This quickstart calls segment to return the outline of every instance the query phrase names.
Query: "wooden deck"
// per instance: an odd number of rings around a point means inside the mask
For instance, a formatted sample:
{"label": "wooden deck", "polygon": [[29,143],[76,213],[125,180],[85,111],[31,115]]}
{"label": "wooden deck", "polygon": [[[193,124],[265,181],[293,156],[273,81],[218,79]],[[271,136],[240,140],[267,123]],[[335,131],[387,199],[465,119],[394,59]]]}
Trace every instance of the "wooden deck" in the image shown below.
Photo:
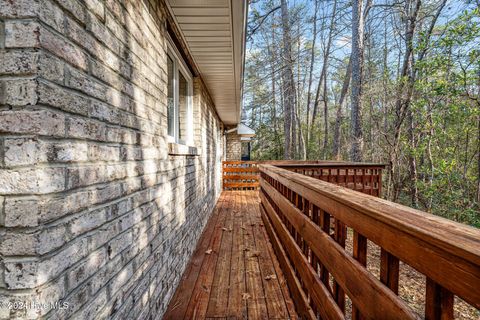
{"label": "wooden deck", "polygon": [[195,252],[170,303],[164,319],[298,319],[283,275],[262,222],[260,214],[258,191],[224,191],[200,239]]}

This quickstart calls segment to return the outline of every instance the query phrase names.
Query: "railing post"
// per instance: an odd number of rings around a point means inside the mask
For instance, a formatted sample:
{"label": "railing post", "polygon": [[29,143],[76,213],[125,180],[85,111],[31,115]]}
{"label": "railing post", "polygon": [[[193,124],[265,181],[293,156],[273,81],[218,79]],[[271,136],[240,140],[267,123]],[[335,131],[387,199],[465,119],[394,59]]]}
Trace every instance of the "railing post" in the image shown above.
{"label": "railing post", "polygon": [[382,196],[382,183],[383,185],[382,178],[382,169],[377,169],[378,171],[378,197],[381,198]]}
{"label": "railing post", "polygon": [[434,281],[428,277],[426,279],[426,291],[425,320],[445,320],[454,319],[453,311],[454,301],[454,297],[452,293],[438,284]]}
{"label": "railing post", "polygon": [[[361,265],[366,266],[367,260],[367,238],[355,231],[354,230],[353,237],[353,256]],[[352,319],[354,320],[358,320],[362,319],[361,315],[357,307],[356,306],[352,306]]]}
{"label": "railing post", "polygon": [[[320,226],[323,231],[327,234],[330,235],[330,215],[326,212],[322,210],[320,210]],[[321,270],[320,277],[325,286],[331,291],[331,289],[329,281],[329,273],[325,266],[321,264]]]}
{"label": "railing post", "polygon": [[381,256],[380,277],[381,281],[388,287],[396,294],[398,295],[399,271],[399,259],[394,256],[382,248],[381,251]]}
{"label": "railing post", "polygon": [[[345,248],[346,240],[347,236],[346,231],[346,226],[340,220],[336,219],[334,221],[334,239],[341,247]],[[340,309],[345,313],[345,293],[337,281],[334,281],[333,290],[334,296]]]}
{"label": "railing post", "polygon": [[[320,212],[319,208],[317,206],[313,205],[312,206],[312,211],[311,216],[312,214],[312,220],[315,224],[319,225],[320,221],[319,222],[320,215],[319,217]],[[317,274],[318,274],[319,268],[319,263],[318,259],[312,251],[310,252],[311,256],[311,264]]]}

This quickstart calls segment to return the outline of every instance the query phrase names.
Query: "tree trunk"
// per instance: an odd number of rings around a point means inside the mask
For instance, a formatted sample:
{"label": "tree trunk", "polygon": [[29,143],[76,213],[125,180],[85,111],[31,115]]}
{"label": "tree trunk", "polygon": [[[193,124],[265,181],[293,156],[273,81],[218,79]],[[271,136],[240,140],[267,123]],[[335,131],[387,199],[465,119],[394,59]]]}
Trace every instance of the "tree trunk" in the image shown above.
{"label": "tree trunk", "polygon": [[414,7],[413,4],[413,0],[408,0],[405,5],[405,9],[407,20],[405,28],[405,50],[403,62],[399,76],[399,86],[397,92],[397,98],[395,102],[395,119],[393,127],[393,132],[392,149],[389,153],[389,163],[390,165],[389,172],[391,180],[393,193],[391,200],[395,202],[398,198],[400,187],[400,179],[397,172],[398,168],[398,160],[400,137],[402,126],[410,104],[410,100],[413,92],[414,78],[414,74],[412,71],[413,49],[413,39],[416,26],[417,18],[421,5],[421,0],[417,0]]}
{"label": "tree trunk", "polygon": [[[327,159],[329,153],[328,151],[329,129],[328,91],[327,88],[327,78],[328,60],[330,52],[328,54],[325,58],[325,73],[323,85],[323,93],[324,115],[324,131],[323,154],[323,159]],[[327,45],[330,51],[331,44],[333,36],[333,31],[335,28],[335,22],[337,6],[337,1],[335,0],[333,4],[332,12],[332,16],[330,24],[330,29],[328,41]]]}
{"label": "tree trunk", "polygon": [[309,157],[309,143],[311,134],[310,127],[310,114],[311,94],[311,90],[313,78],[313,70],[315,62],[315,52],[317,33],[317,23],[318,1],[320,0],[315,0],[315,8],[313,26],[312,46],[311,50],[310,65],[309,76],[307,96],[306,111],[306,139],[305,143],[306,155],[307,160]]}
{"label": "tree trunk", "polygon": [[291,159],[294,157],[294,153],[296,138],[295,103],[295,86],[293,72],[293,65],[291,41],[291,34],[288,8],[286,0],[281,0],[282,27],[283,31],[283,59],[284,63],[283,78],[284,109],[284,114],[285,120],[284,124],[285,134],[285,142],[284,159]]}
{"label": "tree trunk", "polygon": [[[297,74],[296,85],[297,83],[296,92],[296,110],[295,115],[297,130],[297,139],[298,143],[293,144],[299,147],[295,152],[296,156],[295,158],[306,160],[306,150],[305,139],[301,122],[301,118],[302,106],[301,108],[302,98],[300,93],[304,92],[305,81],[305,77],[301,81],[301,67],[302,63],[301,58],[301,37],[298,37],[296,42],[297,46],[297,53],[296,57],[297,63],[296,62],[297,70]],[[297,34],[301,34],[300,25],[301,24],[297,24]]]}
{"label": "tree trunk", "polygon": [[[431,189],[433,187],[434,177],[434,172],[435,168],[434,163],[432,152],[432,138],[434,135],[433,116],[432,112],[432,108],[430,104],[428,104],[428,115],[427,113],[429,128],[430,128],[428,136],[427,153],[428,160],[429,164],[430,173],[429,180],[429,185]],[[433,193],[429,198],[427,204],[427,212],[431,212],[433,201]]]}
{"label": "tree trunk", "polygon": [[323,152],[323,160],[327,159],[328,155],[328,132],[329,128],[328,109],[328,100],[327,85],[326,76],[324,80],[323,90],[323,94],[324,100],[323,98],[324,110],[324,131]]}
{"label": "tree trunk", "polygon": [[[341,142],[341,126],[343,117],[342,114],[351,80],[352,68],[352,53],[351,53],[345,73],[344,79],[340,96],[337,107],[336,114],[336,119],[334,131],[333,146],[333,158],[336,160],[340,160]],[[363,14],[363,25],[367,18],[369,10],[372,4],[372,0],[367,0]]]}
{"label": "tree trunk", "polygon": [[363,79],[362,75],[364,46],[364,27],[362,9],[362,4],[363,0],[353,0],[352,3],[352,71],[351,109],[351,161],[361,162],[363,158],[363,139],[362,116],[362,85]]}
{"label": "tree trunk", "polygon": [[306,150],[305,146],[305,142],[303,132],[300,121],[300,118],[297,112],[295,115],[296,122],[298,127],[298,137],[299,151],[301,155],[303,160],[306,160],[306,155],[305,150]]}
{"label": "tree trunk", "polygon": [[480,114],[478,117],[478,124],[477,139],[478,143],[477,158],[477,193],[476,197],[477,203],[479,203],[480,205]]}
{"label": "tree trunk", "polygon": [[[477,142],[478,146],[477,151],[477,189],[476,200],[479,205],[480,205],[480,114],[476,117],[478,118],[477,133]],[[480,67],[479,65],[478,76],[478,91],[477,106],[480,110]]]}
{"label": "tree trunk", "polygon": [[310,131],[313,130],[314,124],[316,120],[320,98],[320,91],[323,90],[323,95],[322,99],[324,106],[325,125],[324,134],[325,134],[324,141],[324,149],[322,152],[325,157],[326,152],[325,148],[328,143],[328,112],[327,89],[327,77],[329,61],[332,43],[333,39],[333,35],[335,28],[337,9],[337,0],[334,0],[332,10],[329,26],[329,32],[324,54],[323,64],[314,102],[313,113],[312,118],[311,127]]}
{"label": "tree trunk", "polygon": [[352,72],[351,63],[352,59],[350,57],[346,71],[338,104],[336,112],[336,119],[334,131],[333,150],[333,158],[336,160],[340,160],[341,138],[342,111],[344,106],[351,78],[351,70]]}
{"label": "tree trunk", "polygon": [[413,152],[416,148],[416,142],[414,129],[415,127],[412,110],[408,110],[408,123],[409,121],[408,136],[411,150],[409,153],[408,160],[409,158],[410,176],[411,202],[412,207],[418,208],[418,189],[417,185],[418,179],[416,159],[414,152]]}
{"label": "tree trunk", "polygon": [[276,159],[280,159],[281,156],[279,150],[281,150],[281,145],[280,136],[278,132],[278,125],[276,105],[277,102],[276,97],[276,83],[275,62],[275,58],[274,49],[268,45],[268,51],[270,56],[271,76],[272,99],[271,102],[272,107],[271,111],[272,111],[271,115],[273,123],[274,139],[276,146],[275,151],[276,149],[276,156],[275,154]]}

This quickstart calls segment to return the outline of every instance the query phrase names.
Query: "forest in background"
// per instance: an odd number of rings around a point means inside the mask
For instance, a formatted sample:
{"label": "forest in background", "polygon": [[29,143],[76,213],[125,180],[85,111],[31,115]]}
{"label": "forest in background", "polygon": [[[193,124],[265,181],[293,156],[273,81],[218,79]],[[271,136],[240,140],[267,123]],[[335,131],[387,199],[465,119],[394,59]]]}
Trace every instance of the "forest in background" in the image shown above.
{"label": "forest in background", "polygon": [[480,226],[480,0],[458,1],[444,0],[250,0],[244,91],[245,122],[258,132],[252,147],[252,160],[276,159],[343,160],[383,163],[387,165],[384,175],[384,198],[475,226]]}

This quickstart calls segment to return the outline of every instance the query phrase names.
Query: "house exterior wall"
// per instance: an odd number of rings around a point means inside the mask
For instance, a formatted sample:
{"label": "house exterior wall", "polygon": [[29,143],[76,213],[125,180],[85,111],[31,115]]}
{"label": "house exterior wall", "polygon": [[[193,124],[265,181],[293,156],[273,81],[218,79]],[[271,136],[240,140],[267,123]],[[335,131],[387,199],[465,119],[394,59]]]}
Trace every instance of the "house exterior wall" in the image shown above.
{"label": "house exterior wall", "polygon": [[239,135],[235,132],[231,133],[226,134],[226,160],[235,161],[239,161],[241,160],[242,152],[242,143]]}
{"label": "house exterior wall", "polygon": [[[165,310],[220,193],[221,162],[224,152],[223,128],[201,79],[194,78],[194,147],[185,155],[181,147],[167,144],[165,6],[157,1],[111,0],[16,0],[0,2],[0,300],[0,318],[99,319],[159,319]],[[16,309],[4,307],[17,300]]]}

